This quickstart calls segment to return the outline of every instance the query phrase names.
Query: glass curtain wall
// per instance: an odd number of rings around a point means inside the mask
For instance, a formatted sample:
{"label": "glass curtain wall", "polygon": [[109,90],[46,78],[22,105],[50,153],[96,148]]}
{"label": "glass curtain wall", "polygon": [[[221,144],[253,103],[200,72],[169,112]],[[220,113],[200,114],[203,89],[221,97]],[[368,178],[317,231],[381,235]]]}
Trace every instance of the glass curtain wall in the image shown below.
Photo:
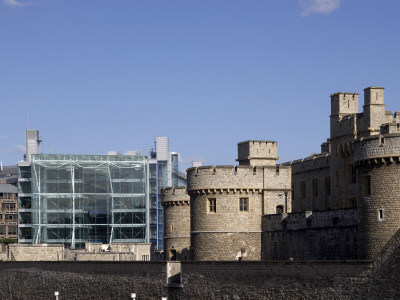
{"label": "glass curtain wall", "polygon": [[107,155],[57,155],[41,154],[32,156],[32,238],[34,244],[47,243],[67,244],[72,248],[83,248],[86,241],[107,243],[118,242],[148,242],[148,198],[147,175],[147,159],[143,156]]}

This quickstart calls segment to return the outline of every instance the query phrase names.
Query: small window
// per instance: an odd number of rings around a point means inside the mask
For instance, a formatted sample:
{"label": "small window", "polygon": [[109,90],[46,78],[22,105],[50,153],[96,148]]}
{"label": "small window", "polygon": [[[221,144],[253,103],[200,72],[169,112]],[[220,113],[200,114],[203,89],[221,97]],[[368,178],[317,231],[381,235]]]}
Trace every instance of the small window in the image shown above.
{"label": "small window", "polygon": [[384,210],[382,209],[378,209],[378,219],[379,221],[383,221],[384,219]]}
{"label": "small window", "polygon": [[313,198],[319,197],[318,196],[318,179],[313,179],[312,182]]}
{"label": "small window", "polygon": [[300,186],[301,198],[304,199],[306,198],[306,182],[304,181],[303,180],[300,184]]}
{"label": "small window", "polygon": [[327,177],[325,177],[325,192],[326,196],[332,195],[331,194],[331,181],[329,176]]}
{"label": "small window", "polygon": [[171,233],[174,232],[174,226],[172,223],[170,226],[170,231]]}
{"label": "small window", "polygon": [[207,212],[212,213],[216,213],[216,199],[214,198],[210,198],[212,199],[208,199],[208,203],[209,211]]}
{"label": "small window", "polygon": [[364,192],[364,196],[366,197],[370,197],[371,195],[371,176],[365,176],[364,179],[364,187],[363,185]]}
{"label": "small window", "polygon": [[283,205],[280,205],[276,206],[276,214],[282,214],[283,212]]}
{"label": "small window", "polygon": [[249,201],[248,198],[240,198],[239,201],[239,207],[241,212],[248,212],[249,209],[248,204],[249,204],[248,201]]}

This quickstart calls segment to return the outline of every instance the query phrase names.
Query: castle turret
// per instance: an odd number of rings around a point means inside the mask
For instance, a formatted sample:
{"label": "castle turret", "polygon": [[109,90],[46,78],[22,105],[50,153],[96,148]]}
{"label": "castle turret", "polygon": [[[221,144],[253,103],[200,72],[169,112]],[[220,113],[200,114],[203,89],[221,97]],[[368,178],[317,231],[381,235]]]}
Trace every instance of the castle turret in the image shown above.
{"label": "castle turret", "polygon": [[277,143],[278,142],[274,141],[249,140],[242,142],[238,143],[238,156],[237,160],[239,163],[239,165],[262,166],[275,166],[276,162],[279,158],[277,155]]}
{"label": "castle turret", "polygon": [[331,123],[331,139],[348,133],[352,134],[355,129],[355,121],[350,120],[344,124],[342,120],[345,116],[354,115],[358,113],[358,101],[359,93],[345,93],[339,92],[331,95],[331,117],[330,115]]}
{"label": "castle turret", "polygon": [[162,199],[162,203],[164,210],[164,260],[190,260],[190,198],[185,187],[166,187],[161,190]]}
{"label": "castle turret", "polygon": [[364,90],[363,123],[362,130],[369,132],[372,134],[378,134],[380,130],[381,125],[386,122],[385,108],[384,99],[384,87],[369,87]]}
{"label": "castle turret", "polygon": [[386,135],[375,135],[358,139],[354,143],[354,159],[357,170],[357,180],[360,221],[358,231],[358,257],[361,259],[374,259],[380,251],[390,239],[400,228],[400,208],[399,204],[400,194],[400,184],[399,180],[400,168],[400,133],[393,133]]}
{"label": "castle turret", "polygon": [[205,167],[191,168],[187,170],[188,186],[188,191],[191,201],[191,251],[192,259],[197,261],[210,260],[223,260],[227,261],[242,260],[261,260],[261,227],[263,184],[264,172],[263,168],[254,168],[250,166],[209,166]]}

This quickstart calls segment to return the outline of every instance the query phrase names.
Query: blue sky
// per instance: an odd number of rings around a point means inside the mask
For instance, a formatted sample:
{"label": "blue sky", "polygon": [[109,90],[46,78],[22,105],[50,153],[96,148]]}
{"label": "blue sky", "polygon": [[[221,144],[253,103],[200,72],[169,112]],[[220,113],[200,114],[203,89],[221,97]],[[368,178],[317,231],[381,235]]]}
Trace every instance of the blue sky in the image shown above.
{"label": "blue sky", "polygon": [[301,158],[320,151],[320,144],[329,137],[330,94],[339,91],[361,93],[359,106],[362,110],[362,90],[369,86],[384,86],[386,110],[400,110],[397,87],[400,81],[400,17],[400,0],[314,0],[300,1],[174,0],[151,1],[105,0],[0,0],[0,101],[1,105],[0,158],[6,166],[22,159],[25,134],[25,107],[28,100],[30,129],[39,129],[43,140],[42,153],[105,154],[109,150],[119,151],[140,150],[144,153],[153,146],[155,135],[170,137],[170,150],[180,152],[184,168],[193,160],[203,160],[206,165],[235,164],[237,142],[250,139],[277,140],[281,162]]}

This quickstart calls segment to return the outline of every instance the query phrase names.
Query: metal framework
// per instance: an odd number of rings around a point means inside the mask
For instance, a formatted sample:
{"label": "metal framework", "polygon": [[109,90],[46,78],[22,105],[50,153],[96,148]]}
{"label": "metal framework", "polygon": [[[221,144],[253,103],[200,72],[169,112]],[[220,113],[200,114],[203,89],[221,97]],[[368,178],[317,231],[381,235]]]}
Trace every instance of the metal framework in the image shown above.
{"label": "metal framework", "polygon": [[84,243],[88,241],[97,241],[105,243],[120,242],[149,242],[148,172],[148,165],[146,157],[142,156],[112,155],[61,155],[39,154],[32,156],[32,217],[33,243],[62,243],[70,245],[71,249],[83,247]]}

